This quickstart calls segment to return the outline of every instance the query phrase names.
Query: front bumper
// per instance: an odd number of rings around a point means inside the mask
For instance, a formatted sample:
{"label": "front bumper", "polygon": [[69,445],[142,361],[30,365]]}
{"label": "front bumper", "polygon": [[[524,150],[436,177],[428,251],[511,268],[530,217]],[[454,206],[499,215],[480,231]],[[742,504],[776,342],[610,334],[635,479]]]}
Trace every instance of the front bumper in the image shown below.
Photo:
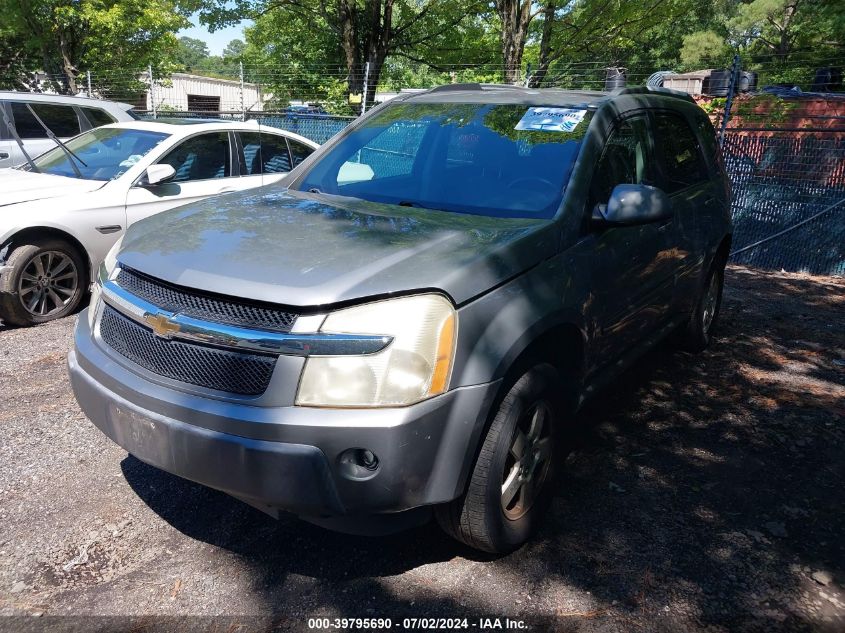
{"label": "front bumper", "polygon": [[[91,333],[85,312],[81,313],[68,363],[73,390],[85,414],[103,433],[140,460],[171,473],[231,494],[257,506],[290,511],[307,517],[391,513],[449,501],[462,493],[498,383],[460,388],[410,407],[387,409],[321,409],[291,406],[265,406],[227,401],[184,391],[148,379],[125,359],[107,352]],[[366,480],[349,477],[339,461],[340,454],[351,448],[367,448],[379,457],[379,469]],[[277,371],[284,371],[285,364],[280,362]]]}

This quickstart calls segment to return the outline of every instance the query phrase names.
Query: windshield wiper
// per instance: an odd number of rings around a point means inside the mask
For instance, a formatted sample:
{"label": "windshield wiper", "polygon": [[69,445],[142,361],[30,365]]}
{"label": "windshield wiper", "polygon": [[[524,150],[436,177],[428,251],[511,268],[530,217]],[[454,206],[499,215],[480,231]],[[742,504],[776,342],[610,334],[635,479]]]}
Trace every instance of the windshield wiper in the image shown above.
{"label": "windshield wiper", "polygon": [[41,172],[35,164],[33,160],[25,148],[22,140],[17,133],[14,125],[7,116],[4,106],[0,105],[0,114],[7,128],[17,143],[21,151],[25,157],[31,169],[37,173]]}
{"label": "windshield wiper", "polygon": [[29,103],[25,103],[28,109],[45,131],[50,139],[54,141],[64,152],[68,158],[77,178],[83,179],[82,173],[74,161],[75,158],[80,163],[87,168],[89,166],[69,149],[52,131],[35,112]]}
{"label": "windshield wiper", "polygon": [[428,206],[412,201],[404,200],[397,203],[395,203],[399,206],[406,207],[417,208],[435,211],[450,212],[455,212],[450,210],[436,207],[432,206]]}

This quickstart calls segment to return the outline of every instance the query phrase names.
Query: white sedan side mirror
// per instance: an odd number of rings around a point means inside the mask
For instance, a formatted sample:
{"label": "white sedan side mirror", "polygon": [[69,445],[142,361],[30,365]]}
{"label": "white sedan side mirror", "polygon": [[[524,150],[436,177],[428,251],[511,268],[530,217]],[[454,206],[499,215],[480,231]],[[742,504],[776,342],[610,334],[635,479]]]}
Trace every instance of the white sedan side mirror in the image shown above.
{"label": "white sedan side mirror", "polygon": [[148,186],[163,183],[173,178],[176,173],[174,167],[168,164],[156,164],[148,167],[145,172],[146,176],[146,182],[144,184]]}

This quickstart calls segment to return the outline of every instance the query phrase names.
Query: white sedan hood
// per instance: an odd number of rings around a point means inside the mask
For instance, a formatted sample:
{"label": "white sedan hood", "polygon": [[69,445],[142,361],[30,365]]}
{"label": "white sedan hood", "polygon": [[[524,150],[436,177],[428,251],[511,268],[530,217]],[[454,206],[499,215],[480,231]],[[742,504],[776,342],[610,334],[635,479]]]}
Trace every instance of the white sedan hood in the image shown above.
{"label": "white sedan hood", "polygon": [[99,189],[107,183],[101,181],[77,179],[5,168],[0,170],[0,207],[23,202],[60,197],[74,194],[85,193]]}

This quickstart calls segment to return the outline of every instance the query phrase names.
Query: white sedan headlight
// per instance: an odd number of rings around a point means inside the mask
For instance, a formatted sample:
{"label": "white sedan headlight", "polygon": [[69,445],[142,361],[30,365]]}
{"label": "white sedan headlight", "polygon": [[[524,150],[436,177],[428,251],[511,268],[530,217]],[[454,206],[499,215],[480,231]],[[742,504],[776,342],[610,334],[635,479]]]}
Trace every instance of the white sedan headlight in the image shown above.
{"label": "white sedan headlight", "polygon": [[311,357],[306,360],[296,400],[297,405],[324,407],[377,407],[406,406],[447,391],[453,361],[457,328],[457,314],[451,303],[441,295],[427,294],[385,300],[345,309],[329,314],[320,328],[321,333],[386,335],[394,338],[386,349],[372,355],[350,356]]}
{"label": "white sedan headlight", "polygon": [[121,246],[123,238],[121,237],[110,250],[103,261],[98,268],[97,273],[97,277],[92,285],[91,296],[88,313],[88,321],[89,327],[93,329],[95,318],[101,295],[102,284],[113,275],[117,264],[117,254]]}

